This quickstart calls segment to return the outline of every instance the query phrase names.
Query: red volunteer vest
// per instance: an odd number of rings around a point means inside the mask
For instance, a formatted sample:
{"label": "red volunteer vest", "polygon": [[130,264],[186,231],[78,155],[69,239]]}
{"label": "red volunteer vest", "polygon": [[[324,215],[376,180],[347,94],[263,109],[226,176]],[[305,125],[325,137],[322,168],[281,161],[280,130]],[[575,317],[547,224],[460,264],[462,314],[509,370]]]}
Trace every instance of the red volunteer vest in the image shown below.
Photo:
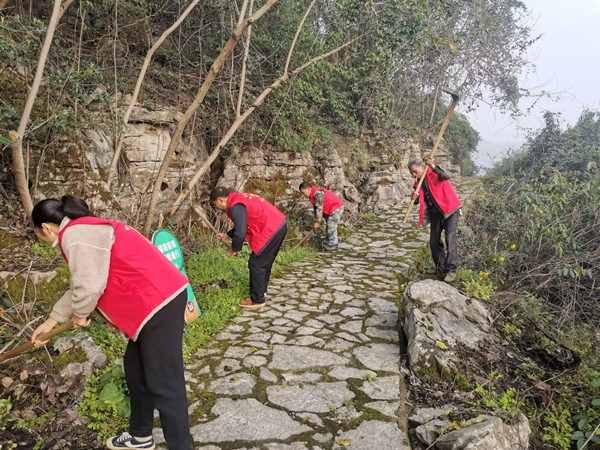
{"label": "red volunteer vest", "polygon": [[334,211],[338,209],[343,206],[343,202],[332,192],[326,189],[313,186],[312,185],[309,199],[314,206],[315,202],[314,196],[315,192],[320,190],[325,192],[323,206],[323,213],[329,216]]}
{"label": "red volunteer vest", "polygon": [[94,217],[83,217],[69,222],[58,234],[58,241],[64,260],[68,261],[62,249],[62,237],[67,228],[77,224],[111,225],[115,233],[115,241],[111,249],[110,265],[106,289],[98,301],[97,310],[107,321],[133,338],[137,335],[148,317],[163,306],[164,301],[187,284],[188,280],[163,254],[142,235],[134,229],[122,223]]}
{"label": "red volunteer vest", "polygon": [[[431,194],[442,211],[446,215],[458,209],[462,204],[449,180],[439,180],[439,176],[428,166],[426,176],[429,189]],[[423,189],[419,189],[419,194],[420,204],[419,221],[418,225],[421,226],[422,224],[424,214],[425,202]],[[415,189],[418,183],[416,181],[413,186]]]}
{"label": "red volunteer vest", "polygon": [[287,217],[274,206],[259,196],[253,194],[243,193],[229,193],[228,200],[227,215],[232,219],[228,209],[235,204],[243,204],[247,210],[247,227],[246,238],[252,251],[257,255],[263,247],[268,241],[277,231]]}

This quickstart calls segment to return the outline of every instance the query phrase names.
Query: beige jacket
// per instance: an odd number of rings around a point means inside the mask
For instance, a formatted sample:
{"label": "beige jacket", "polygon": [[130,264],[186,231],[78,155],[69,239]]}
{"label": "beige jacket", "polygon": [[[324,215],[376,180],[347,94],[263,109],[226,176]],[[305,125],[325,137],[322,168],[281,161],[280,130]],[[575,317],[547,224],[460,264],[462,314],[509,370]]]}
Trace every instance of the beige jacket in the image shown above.
{"label": "beige jacket", "polygon": [[[64,322],[74,315],[80,318],[85,318],[91,315],[106,287],[109,271],[112,245],[115,241],[115,234],[111,225],[97,225],[81,224],[69,227],[62,236],[62,249],[68,260],[68,266],[71,277],[71,284],[70,288],[53,307],[50,317],[60,322]],[[65,217],[59,226],[59,230],[63,229],[66,224],[70,222],[69,218]],[[54,248],[59,248],[58,239],[53,244]]]}

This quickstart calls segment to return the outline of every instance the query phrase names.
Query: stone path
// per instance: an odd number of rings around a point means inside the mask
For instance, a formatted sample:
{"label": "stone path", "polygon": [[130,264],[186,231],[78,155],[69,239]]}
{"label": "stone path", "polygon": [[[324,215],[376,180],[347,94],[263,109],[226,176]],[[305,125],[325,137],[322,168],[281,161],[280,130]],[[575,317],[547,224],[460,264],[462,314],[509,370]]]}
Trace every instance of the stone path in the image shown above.
{"label": "stone path", "polygon": [[[266,307],[259,311],[246,311],[223,330],[187,370],[191,428],[195,448],[215,450],[241,449],[294,450],[344,449],[359,450],[402,450],[410,448],[405,430],[404,387],[400,363],[398,308],[398,272],[407,273],[411,263],[411,252],[428,242],[428,230],[415,227],[417,215],[415,210],[407,224],[402,223],[408,202],[402,202],[343,242],[336,254],[322,254],[294,264],[282,275],[271,280]],[[463,200],[474,191],[474,184],[464,180],[453,184]]]}

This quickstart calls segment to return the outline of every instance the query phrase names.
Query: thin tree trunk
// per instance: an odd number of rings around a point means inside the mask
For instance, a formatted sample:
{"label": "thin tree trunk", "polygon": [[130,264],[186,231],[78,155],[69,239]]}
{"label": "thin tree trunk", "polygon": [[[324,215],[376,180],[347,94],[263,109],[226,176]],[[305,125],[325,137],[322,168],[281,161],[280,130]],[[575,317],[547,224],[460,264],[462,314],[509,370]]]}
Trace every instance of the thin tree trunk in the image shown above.
{"label": "thin tree trunk", "polygon": [[12,149],[13,171],[17,188],[24,208],[27,216],[30,217],[33,206],[32,199],[28,187],[28,180],[25,171],[22,145],[25,132],[40,85],[47,58],[58,20],[61,4],[61,0],[55,0],[52,13],[43,45],[40,54],[34,78],[17,131],[12,131],[8,134],[13,142]]}
{"label": "thin tree trunk", "polygon": [[437,102],[438,95],[439,89],[439,83],[436,87],[434,95],[433,104],[431,113],[428,125],[428,127],[431,127],[435,114]]}
{"label": "thin tree trunk", "polygon": [[160,187],[162,182],[169,167],[174,152],[178,145],[186,125],[189,121],[194,113],[202,103],[217,74],[221,69],[231,54],[240,37],[248,26],[256,21],[266,13],[278,0],[268,0],[256,13],[245,20],[232,33],[230,38],[219,55],[213,63],[206,77],[195,98],[188,108],[179,122],[174,132],[169,146],[167,150],[155,181],[147,216],[143,231],[148,237],[153,220],[156,207],[160,193]]}
{"label": "thin tree trunk", "polygon": [[60,23],[60,21],[69,7],[74,3],[74,0],[65,0],[64,4],[61,7],[59,14],[58,20]]}
{"label": "thin tree trunk", "polygon": [[[171,27],[164,32],[148,52],[145,58],[133,92],[132,98],[123,118],[124,126],[126,127],[131,114],[140,92],[143,81],[153,55],[164,41],[181,23],[198,3],[201,0],[193,0],[188,7]],[[122,133],[119,133],[115,150],[108,173],[106,182],[108,190],[110,188],[121,153],[124,137]]]}
{"label": "thin tree trunk", "polygon": [[[242,64],[240,85],[239,90],[236,108],[236,118],[239,118],[241,114],[241,108],[244,90],[245,86],[246,72],[246,67],[250,44],[251,38],[251,25],[249,25],[247,31],[247,35],[245,44],[244,53]],[[253,0],[251,0],[249,8],[249,14],[252,15],[253,7]]]}
{"label": "thin tree trunk", "polygon": [[234,122],[227,132],[219,142],[209,157],[197,171],[194,176],[190,181],[188,187],[182,191],[174,203],[168,215],[170,217],[174,214],[190,192],[217,157],[223,148],[229,141],[239,127],[253,111],[263,103],[266,97],[282,83],[291,77],[296,75],[304,70],[311,65],[340,51],[360,38],[358,37],[329,52],[316,57],[305,63],[290,73],[285,73],[277,79],[259,95],[252,105]]}

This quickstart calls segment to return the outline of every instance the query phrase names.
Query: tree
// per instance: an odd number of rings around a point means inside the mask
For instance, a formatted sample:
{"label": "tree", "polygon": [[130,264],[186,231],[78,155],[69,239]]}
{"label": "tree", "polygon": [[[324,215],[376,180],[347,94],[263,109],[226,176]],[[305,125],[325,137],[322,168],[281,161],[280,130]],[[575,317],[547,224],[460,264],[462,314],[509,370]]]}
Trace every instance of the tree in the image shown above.
{"label": "tree", "polygon": [[46,61],[58,21],[61,8],[61,0],[55,0],[45,39],[40,54],[33,82],[21,118],[17,131],[11,131],[10,137],[13,142],[12,147],[13,171],[15,178],[17,189],[27,216],[29,217],[33,208],[33,204],[28,185],[28,177],[25,171],[22,143],[33,106],[35,100],[41,83]]}
{"label": "tree", "polygon": [[[152,57],[156,51],[165,40],[183,21],[197,4],[201,0],[193,0],[188,7],[175,22],[172,26],[165,31],[156,41],[145,57],[132,96],[131,100],[123,117],[123,122],[126,127],[129,119],[139,95],[141,87]],[[117,143],[108,173],[106,181],[108,190],[110,188],[121,153],[123,142],[123,134],[120,132],[117,138]]]}
{"label": "tree", "polygon": [[184,130],[194,113],[201,105],[217,74],[231,54],[241,35],[249,25],[262,17],[278,0],[268,0],[265,5],[235,28],[231,35],[229,40],[219,55],[214,61],[209,72],[202,85],[198,91],[195,98],[186,111],[178,123],[171,140],[158,173],[154,182],[151,199],[143,231],[145,235],[149,234],[160,192],[160,187],[170,163],[175,150],[180,141]]}

